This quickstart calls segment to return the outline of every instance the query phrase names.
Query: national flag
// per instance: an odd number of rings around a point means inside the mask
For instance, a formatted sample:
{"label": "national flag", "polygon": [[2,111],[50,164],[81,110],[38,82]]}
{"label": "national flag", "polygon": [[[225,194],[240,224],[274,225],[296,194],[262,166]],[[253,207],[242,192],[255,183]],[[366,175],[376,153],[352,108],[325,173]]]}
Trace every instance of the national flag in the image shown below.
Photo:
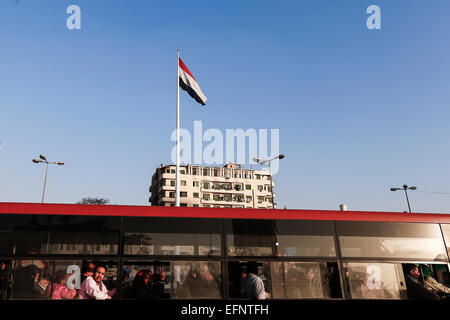
{"label": "national flag", "polygon": [[181,59],[179,57],[179,84],[182,89],[188,92],[189,95],[196,100],[199,104],[205,105],[207,99],[201,90],[194,77]]}

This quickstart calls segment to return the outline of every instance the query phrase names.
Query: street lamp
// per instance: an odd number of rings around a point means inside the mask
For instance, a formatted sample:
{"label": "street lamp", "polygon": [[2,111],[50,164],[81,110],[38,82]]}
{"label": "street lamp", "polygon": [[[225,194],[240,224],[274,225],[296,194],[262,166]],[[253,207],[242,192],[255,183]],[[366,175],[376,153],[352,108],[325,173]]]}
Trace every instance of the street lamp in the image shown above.
{"label": "street lamp", "polygon": [[49,164],[64,165],[64,162],[60,161],[54,162],[48,162],[45,156],[41,154],[39,157],[41,159],[33,159],[32,162],[37,164],[40,163],[45,163],[46,165],[46,170],[44,184],[42,198],[42,203],[44,202],[44,198],[45,194],[47,177],[48,169]]}
{"label": "street lamp", "polygon": [[253,161],[261,164],[262,165],[266,164],[267,162],[269,165],[269,169],[271,184],[272,206],[274,210],[275,208],[274,198],[273,191],[273,181],[272,177],[270,164],[272,160],[278,159],[282,160],[281,159],[285,158],[285,156],[284,154],[280,154],[278,155],[273,157],[269,159],[253,158]]}
{"label": "street lamp", "polygon": [[407,190],[415,190],[418,188],[415,186],[408,187],[405,183],[402,188],[391,188],[390,191],[393,191],[404,190],[405,192],[406,197],[409,210],[409,213],[411,213],[411,209],[408,196],[407,194]]}

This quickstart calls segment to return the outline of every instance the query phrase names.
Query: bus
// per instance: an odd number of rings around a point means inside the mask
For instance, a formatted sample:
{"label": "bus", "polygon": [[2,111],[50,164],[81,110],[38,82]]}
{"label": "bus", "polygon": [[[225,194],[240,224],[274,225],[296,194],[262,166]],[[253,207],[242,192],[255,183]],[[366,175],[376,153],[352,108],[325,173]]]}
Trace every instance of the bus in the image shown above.
{"label": "bus", "polygon": [[[115,292],[111,299],[138,299],[133,289],[134,282],[144,274],[150,274],[155,287],[148,299],[246,299],[242,286],[242,269],[246,268],[263,280],[267,299],[331,299],[335,300],[360,299],[388,299],[397,300],[409,298],[405,266],[416,265],[420,273],[419,282],[424,283],[425,269],[440,285],[449,286],[450,214],[442,214],[308,210],[216,208],[62,204],[0,203],[0,300],[35,299],[52,299],[53,284],[65,277],[62,283],[72,290],[79,290],[81,282],[90,274],[92,266],[103,265],[107,271],[102,284]],[[439,293],[440,298],[445,299],[447,295]]]}

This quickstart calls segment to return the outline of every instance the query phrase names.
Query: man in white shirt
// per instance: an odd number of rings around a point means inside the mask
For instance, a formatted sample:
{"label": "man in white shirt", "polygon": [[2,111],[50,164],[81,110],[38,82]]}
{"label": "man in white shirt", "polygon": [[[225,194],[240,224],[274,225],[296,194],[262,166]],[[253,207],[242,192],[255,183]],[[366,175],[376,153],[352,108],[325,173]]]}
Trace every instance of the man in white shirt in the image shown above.
{"label": "man in white shirt", "polygon": [[102,281],[104,277],[106,272],[106,268],[102,266],[97,266],[93,275],[94,276],[90,276],[84,280],[79,291],[78,296],[79,299],[88,299],[103,300],[110,299],[115,293],[115,289],[108,291],[106,287]]}

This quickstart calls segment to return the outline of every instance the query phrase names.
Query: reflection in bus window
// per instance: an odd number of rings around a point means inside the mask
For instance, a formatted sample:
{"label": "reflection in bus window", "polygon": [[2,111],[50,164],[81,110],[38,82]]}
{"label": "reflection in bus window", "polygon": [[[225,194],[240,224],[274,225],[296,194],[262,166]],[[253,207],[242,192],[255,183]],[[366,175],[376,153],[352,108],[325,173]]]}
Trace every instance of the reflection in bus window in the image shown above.
{"label": "reflection in bus window", "polygon": [[148,299],[165,299],[170,298],[171,294],[170,282],[172,277],[172,273],[170,267],[170,262],[164,262],[134,261],[124,263],[122,275],[122,285],[121,290],[122,294],[122,298],[143,300]]}
{"label": "reflection in bus window", "polygon": [[220,255],[220,235],[216,234],[208,234],[166,233],[126,233],[125,237],[124,254],[131,255],[187,255],[216,256]]}
{"label": "reflection in bus window", "polygon": [[291,235],[276,235],[271,236],[263,235],[227,235],[228,251],[228,255],[233,256],[285,256],[332,257],[336,256],[334,237],[330,236],[313,236]]}
{"label": "reflection in bus window", "polygon": [[233,219],[224,222],[228,248],[227,255],[232,256],[283,256],[326,257],[335,257],[336,253],[334,239],[334,231],[333,224],[328,221],[297,221],[287,220],[283,221],[271,220],[245,220]]}
{"label": "reflection in bus window", "polygon": [[128,255],[178,255],[217,256],[221,255],[221,238],[222,224],[220,220],[216,219],[194,219],[182,218],[178,219],[162,218],[144,218],[131,217],[124,219],[123,229],[125,233],[124,249],[124,253]]}
{"label": "reflection in bus window", "polygon": [[340,298],[341,296],[338,269],[337,263],[315,263],[293,262],[271,262],[271,274],[273,294],[273,298]]}
{"label": "reflection in bus window", "polygon": [[172,269],[174,273],[174,277],[172,278],[173,296],[175,298],[221,298],[221,269],[220,262],[212,262],[200,261],[192,262],[179,261],[175,262],[172,262]]}
{"label": "reflection in bus window", "polygon": [[435,261],[446,260],[445,250],[440,231],[439,225],[435,224],[401,223],[371,222],[347,222],[340,221],[336,222],[342,254],[344,257],[391,258],[411,258]]}
{"label": "reflection in bus window", "polygon": [[71,216],[55,216],[51,217],[50,232],[49,238],[48,253],[55,254],[107,254],[114,255],[118,253],[118,248],[120,225],[120,219],[116,217],[101,217]]}
{"label": "reflection in bus window", "polygon": [[349,286],[350,294],[353,299],[406,299],[406,293],[405,280],[403,274],[401,264],[383,263],[346,263],[345,265],[346,275]]}

